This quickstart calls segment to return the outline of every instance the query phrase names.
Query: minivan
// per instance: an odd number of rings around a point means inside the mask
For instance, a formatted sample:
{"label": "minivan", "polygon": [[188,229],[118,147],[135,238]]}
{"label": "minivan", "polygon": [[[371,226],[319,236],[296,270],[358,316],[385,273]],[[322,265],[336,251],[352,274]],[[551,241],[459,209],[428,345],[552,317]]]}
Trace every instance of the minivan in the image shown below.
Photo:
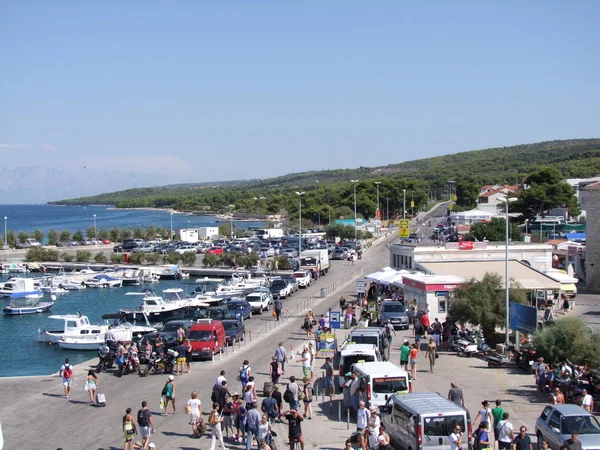
{"label": "minivan", "polygon": [[374,362],[360,362],[354,364],[352,370],[365,385],[366,400],[368,408],[379,408],[386,405],[388,395],[405,395],[412,392],[412,386],[409,374],[398,366],[391,362],[378,361]]}
{"label": "minivan", "polygon": [[361,344],[349,342],[345,342],[342,346],[340,351],[339,364],[338,386],[343,385],[344,375],[347,373],[351,372],[353,364],[360,362],[366,362],[381,361],[381,356],[376,346],[372,344]]}
{"label": "minivan", "polygon": [[447,450],[450,446],[449,437],[454,431],[456,425],[460,425],[465,441],[468,445],[468,449],[472,450],[472,426],[470,416],[467,409],[443,397],[438,393],[427,392],[423,393],[412,393],[405,395],[395,395],[389,396],[385,405],[381,408],[381,421],[390,437],[395,449],[410,450]]}
{"label": "minivan", "polygon": [[366,327],[362,328],[356,328],[350,332],[347,336],[347,342],[353,342],[357,344],[368,344],[375,345],[380,353],[384,356],[384,340],[388,341],[387,340],[384,328],[378,327]]}
{"label": "minivan", "polygon": [[226,335],[224,327],[221,321],[212,319],[199,319],[190,328],[187,339],[190,341],[192,348],[192,357],[203,358],[211,358],[216,354],[220,352],[225,344],[226,339]]}

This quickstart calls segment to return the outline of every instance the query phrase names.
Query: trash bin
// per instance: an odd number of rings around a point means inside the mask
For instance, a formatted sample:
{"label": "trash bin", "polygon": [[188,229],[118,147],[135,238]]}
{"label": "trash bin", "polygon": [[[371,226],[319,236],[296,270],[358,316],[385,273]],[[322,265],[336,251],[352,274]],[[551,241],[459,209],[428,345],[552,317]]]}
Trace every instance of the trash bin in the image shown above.
{"label": "trash bin", "polygon": [[326,290],[325,288],[321,288],[321,298],[325,298],[326,296]]}
{"label": "trash bin", "polygon": [[124,253],[124,257],[123,259],[124,263],[128,263],[129,261],[129,255],[128,253]]}

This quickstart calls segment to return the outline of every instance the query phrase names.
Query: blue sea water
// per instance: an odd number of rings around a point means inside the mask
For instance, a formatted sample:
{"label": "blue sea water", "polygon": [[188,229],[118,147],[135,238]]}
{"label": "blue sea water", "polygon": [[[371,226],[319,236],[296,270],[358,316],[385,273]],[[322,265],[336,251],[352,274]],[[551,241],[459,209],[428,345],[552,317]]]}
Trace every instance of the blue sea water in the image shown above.
{"label": "blue sea water", "polygon": [[[51,312],[24,316],[6,316],[0,313],[0,332],[2,337],[0,348],[0,377],[34,375],[45,375],[56,372],[66,357],[70,358],[72,363],[79,363],[95,356],[94,352],[80,352],[61,349],[57,346],[38,343],[38,330],[55,329],[62,327],[62,322],[47,318],[52,314],[73,314],[79,311],[88,317],[92,323],[100,323],[102,314],[116,313],[122,308],[138,307],[141,301],[139,296],[125,296],[128,291],[142,291],[142,286],[110,289],[87,289],[83,291],[73,291],[59,295]],[[84,234],[88,226],[93,226],[93,215],[96,214],[97,228],[111,228],[116,225],[121,228],[154,225],[169,229],[171,225],[171,216],[169,212],[150,210],[112,210],[105,206],[90,206],[86,207],[68,206],[63,207],[43,205],[0,205],[0,218],[7,217],[7,228],[15,232],[26,231],[30,232],[37,228],[47,233],[52,227],[58,231],[65,229],[75,232],[80,229]],[[186,227],[205,226],[216,226],[215,217],[191,216],[180,214],[173,214],[173,230]],[[163,281],[149,286],[158,294],[166,288],[181,287],[193,292],[193,286],[187,286],[184,281]],[[259,226],[265,224],[260,222],[241,222],[236,225],[242,228],[250,226]],[[4,307],[10,300],[0,298],[0,307]],[[0,281],[5,281],[10,277],[0,275]],[[0,227],[0,235],[5,232]]]}

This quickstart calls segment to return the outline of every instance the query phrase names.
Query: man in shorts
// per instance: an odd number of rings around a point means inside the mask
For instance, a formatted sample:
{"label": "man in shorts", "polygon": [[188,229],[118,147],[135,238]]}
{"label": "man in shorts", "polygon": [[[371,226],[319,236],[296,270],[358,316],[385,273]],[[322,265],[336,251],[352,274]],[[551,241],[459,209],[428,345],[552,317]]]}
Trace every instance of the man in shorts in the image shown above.
{"label": "man in shorts", "polygon": [[323,367],[325,370],[325,383],[326,393],[333,399],[335,395],[335,393],[334,370],[331,357],[326,357],[326,362]]}
{"label": "man in shorts", "polygon": [[59,375],[63,377],[63,384],[64,388],[65,398],[68,399],[70,393],[70,389],[71,383],[73,379],[73,368],[69,362],[69,358],[66,358],[64,363],[60,369]]}
{"label": "man in shorts", "polygon": [[409,357],[410,351],[410,345],[408,340],[404,340],[403,344],[400,349],[400,365],[403,370],[408,370]]}
{"label": "man in shorts", "polygon": [[138,425],[142,439],[142,449],[147,450],[148,446],[152,432],[155,432],[155,430],[152,419],[152,414],[147,407],[147,402],[143,401],[141,404],[142,408],[138,411],[137,415],[137,419]]}
{"label": "man in shorts", "polygon": [[289,448],[294,450],[294,442],[297,441],[299,442],[302,450],[304,450],[304,443],[302,434],[301,423],[304,419],[302,415],[295,409],[292,409],[282,414],[288,422],[289,430]]}
{"label": "man in shorts", "polygon": [[176,374],[179,375],[183,375],[183,369],[186,365],[186,355],[187,347],[181,342],[175,349],[178,353],[177,359],[176,362],[177,366],[176,367]]}

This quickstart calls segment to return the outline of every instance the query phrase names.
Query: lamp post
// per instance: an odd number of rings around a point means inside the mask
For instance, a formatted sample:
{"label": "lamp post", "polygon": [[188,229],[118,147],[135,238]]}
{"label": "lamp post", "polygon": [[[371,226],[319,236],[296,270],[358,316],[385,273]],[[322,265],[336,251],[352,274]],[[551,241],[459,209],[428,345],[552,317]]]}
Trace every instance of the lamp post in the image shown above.
{"label": "lamp post", "polygon": [[7,239],[7,216],[4,216],[4,249],[7,250],[8,250]]}
{"label": "lamp post", "polygon": [[511,197],[507,197],[505,198],[498,198],[498,202],[499,201],[505,204],[505,274],[505,324],[506,328],[505,339],[505,349],[508,349],[509,345],[509,336],[510,332],[509,327],[510,327],[509,318],[509,282],[508,273],[509,253],[508,249],[509,243],[509,203],[517,200],[517,198]]}
{"label": "lamp post", "polygon": [[407,218],[406,217],[406,189],[403,189],[403,219]]}
{"label": "lamp post", "polygon": [[414,191],[411,191],[411,216],[414,217]]}
{"label": "lamp post", "polygon": [[170,241],[173,240],[173,214],[171,211],[170,216],[170,237],[169,239]]}
{"label": "lamp post", "polygon": [[382,216],[380,212],[379,192],[379,184],[380,186],[381,182],[375,182],[377,189],[377,203],[376,220],[376,224],[378,223],[377,220],[381,220]]}
{"label": "lamp post", "polygon": [[388,223],[388,229],[389,227],[389,197],[386,197],[386,215]]}
{"label": "lamp post", "polygon": [[356,193],[356,183],[360,182],[358,181],[360,180],[349,180],[353,183],[354,189],[354,221],[355,235],[354,239],[356,243],[357,237],[357,212]]}
{"label": "lamp post", "polygon": [[302,204],[301,200],[302,196],[306,193],[304,191],[300,192],[296,191],[297,196],[298,194],[299,200],[299,226],[298,224],[299,238],[298,257],[300,257],[301,250],[302,244],[301,220],[301,210]]}
{"label": "lamp post", "polygon": [[97,232],[96,219],[96,214],[94,214],[93,217],[94,227],[94,231],[95,245],[98,246]]}

